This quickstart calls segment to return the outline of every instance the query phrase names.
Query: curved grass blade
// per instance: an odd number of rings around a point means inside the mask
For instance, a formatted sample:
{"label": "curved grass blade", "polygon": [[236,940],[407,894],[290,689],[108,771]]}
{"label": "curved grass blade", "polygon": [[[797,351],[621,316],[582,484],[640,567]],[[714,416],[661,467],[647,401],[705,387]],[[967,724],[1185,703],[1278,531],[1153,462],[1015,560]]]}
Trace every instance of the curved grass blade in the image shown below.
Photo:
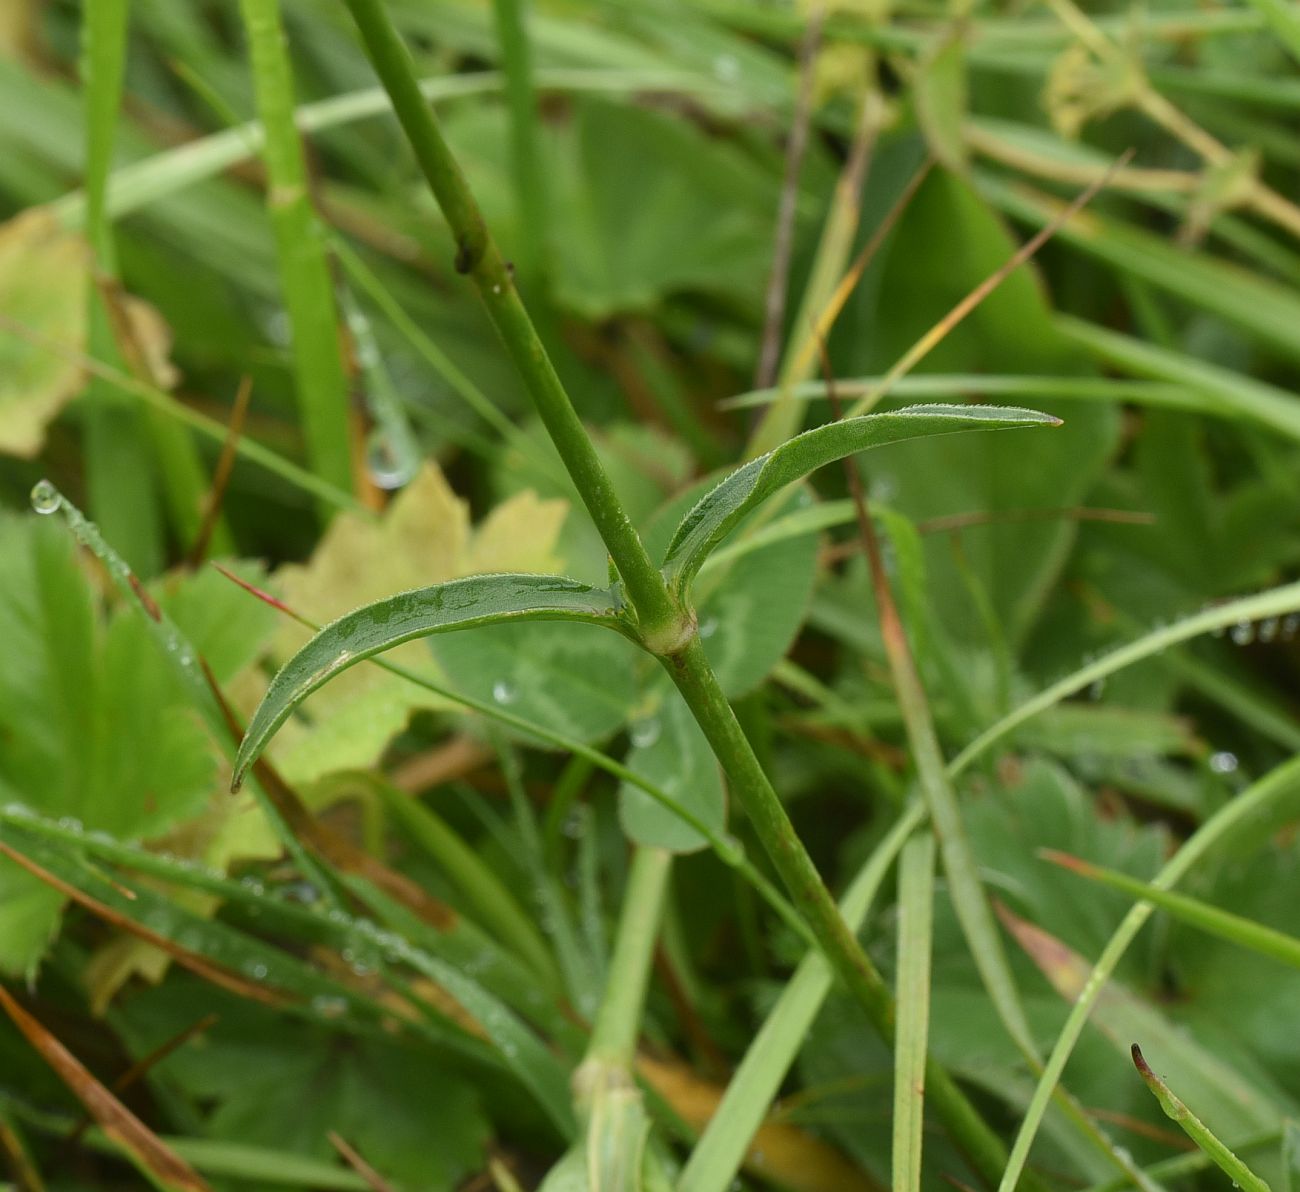
{"label": "curved grass blade", "polygon": [[276,675],[249,725],[235,763],[232,789],[237,790],[249,766],[258,758],[277,729],[310,693],[344,670],[401,643],[430,635],[509,621],[538,620],[587,622],[627,634],[625,625],[615,614],[616,598],[612,592],[553,575],[498,574],[464,578],[391,596],[356,609],[322,628]]}
{"label": "curved grass blade", "polygon": [[[1016,1137],[998,1192],[1014,1192],[1024,1170],[1030,1150],[1049,1101],[1089,1017],[1119,961],[1155,908],[1146,901],[1136,904],[1121,922],[1083,983],[1041,1075]],[[1293,758],[1269,773],[1210,817],[1158,873],[1152,884],[1158,889],[1170,889],[1201,859],[1235,831],[1269,815],[1277,803],[1300,790],[1300,758]]]}
{"label": "curved grass blade", "polygon": [[807,431],[732,473],[698,502],[680,523],[664,558],[663,569],[676,597],[683,600],[692,580],[709,554],[750,511],[781,489],[829,463],[875,447],[915,438],[971,430],[1009,429],[1024,426],[1060,424],[1053,416],[1021,408],[926,404],[894,412],[847,419]]}
{"label": "curved grass blade", "polygon": [[959,775],[992,745],[1029,719],[1066,698],[1134,663],[1157,654],[1176,644],[1202,634],[1293,612],[1300,608],[1300,581],[1212,606],[1109,652],[1031,697],[980,734],[951,761],[948,768],[951,776]]}
{"label": "curved grass blade", "polygon": [[1146,1061],[1138,1044],[1133,1043],[1131,1053],[1135,1066],[1169,1118],[1178,1124],[1193,1142],[1205,1153],[1230,1177],[1233,1187],[1243,1189],[1247,1192],[1270,1192],[1269,1186],[1226,1146],[1209,1129],[1153,1071]]}
{"label": "curved grass blade", "polygon": [[1043,850],[1040,856],[1074,873],[1155,905],[1180,921],[1226,941],[1257,952],[1300,970],[1300,938],[1226,911],[1195,898],[1160,889],[1122,873],[1095,865],[1080,858],[1054,850]]}
{"label": "curved grass blade", "polygon": [[0,1004],[21,1032],[82,1103],[104,1131],[157,1186],[176,1192],[210,1192],[210,1187],[189,1164],[167,1146],[98,1081],[72,1053],[14,999],[4,987],[0,985]]}

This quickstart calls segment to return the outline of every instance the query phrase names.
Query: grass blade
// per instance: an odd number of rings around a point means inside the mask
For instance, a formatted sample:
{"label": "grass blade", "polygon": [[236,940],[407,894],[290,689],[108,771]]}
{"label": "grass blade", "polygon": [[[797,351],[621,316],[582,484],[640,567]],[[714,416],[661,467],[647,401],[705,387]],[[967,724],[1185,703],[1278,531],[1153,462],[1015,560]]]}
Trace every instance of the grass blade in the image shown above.
{"label": "grass blade", "polygon": [[1180,921],[1227,941],[1260,953],[1289,966],[1300,969],[1300,938],[1288,934],[1182,894],[1160,889],[1122,873],[1094,865],[1080,858],[1053,850],[1042,850],[1043,858],[1081,876],[1155,905]]}
{"label": "grass blade", "polygon": [[[998,1192],[1014,1192],[1024,1170],[1034,1138],[1058,1081],[1092,1011],[1120,959],[1155,908],[1146,902],[1135,905],[1117,928],[1088,975],[1051,1052],[1024,1116]],[[1276,768],[1214,814],[1189,839],[1151,883],[1158,889],[1170,889],[1198,862],[1242,826],[1269,814],[1275,805],[1300,789],[1300,758],[1296,758]]]}
{"label": "grass blade", "polygon": [[896,998],[899,1009],[894,1054],[894,1100],[892,1192],[918,1192],[921,1186],[922,1142],[924,1119],[924,1078],[928,1040],[934,881],[934,838],[927,831],[911,839],[904,847],[900,858],[898,960]]}
{"label": "grass blade", "polygon": [[277,246],[282,287],[289,317],[295,380],[312,469],[322,479],[345,491],[353,491],[353,477],[348,390],[339,335],[339,319],[317,219],[309,197],[307,172],[294,116],[292,77],[280,15],[279,0],[242,0],[241,8],[249,39],[256,97],[265,134],[264,157],[268,174],[268,204]]}
{"label": "grass blade", "polygon": [[1300,581],[1260,593],[1215,605],[1189,617],[1154,631],[1135,641],[1111,651],[1047,688],[1014,709],[973,740],[950,763],[949,770],[953,776],[964,771],[991,746],[1037,714],[1129,665],[1157,654],[1171,646],[1201,634],[1292,612],[1300,608]]}
{"label": "grass blade", "polygon": [[1138,1071],[1168,1117],[1177,1123],[1199,1148],[1208,1155],[1231,1180],[1234,1188],[1243,1189],[1247,1192],[1270,1192],[1268,1185],[1256,1175],[1226,1146],[1209,1129],[1154,1072],[1147,1063],[1138,1044],[1134,1043],[1131,1049],[1133,1061]]}

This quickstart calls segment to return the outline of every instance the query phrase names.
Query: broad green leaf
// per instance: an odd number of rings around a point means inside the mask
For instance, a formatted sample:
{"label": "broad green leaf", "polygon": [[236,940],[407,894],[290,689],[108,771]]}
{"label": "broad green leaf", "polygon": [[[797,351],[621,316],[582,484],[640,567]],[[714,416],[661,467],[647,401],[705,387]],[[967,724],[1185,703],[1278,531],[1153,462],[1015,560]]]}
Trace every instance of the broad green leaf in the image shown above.
{"label": "broad green leaf", "polygon": [[[644,108],[619,107],[592,100],[579,103],[572,126],[575,134],[555,145],[555,239],[566,246],[554,261],[559,301],[589,318],[605,318],[617,311],[648,310],[676,291],[708,292],[756,309],[770,263],[770,212],[776,204],[775,180],[738,145],[712,138],[687,123]],[[633,156],[622,151],[629,143],[638,146]]]}
{"label": "broad green leaf", "polygon": [[[126,840],[158,837],[202,810],[216,787],[215,756],[203,726],[178,696],[172,672],[129,608],[107,617],[76,559],[76,547],[61,529],[46,519],[0,517],[0,556],[6,563],[0,582],[0,641],[4,642],[4,665],[0,667],[0,783],[9,798],[47,816],[68,819]],[[57,926],[62,897],[6,862],[0,864],[0,969],[13,974],[32,970]]]}
{"label": "broad green leaf", "polygon": [[[436,660],[455,690],[485,703],[494,704],[545,729],[588,743],[607,737],[623,724],[636,701],[636,664],[641,655],[628,642],[608,634],[592,634],[583,626],[535,623],[486,625],[473,633],[441,637],[430,643]],[[524,739],[535,745],[539,739],[525,735]]]}
{"label": "broad green leaf", "polygon": [[971,430],[985,430],[1056,424],[1057,420],[1048,415],[1012,407],[998,407],[929,405],[912,407],[893,413],[868,415],[825,425],[806,432],[732,473],[698,503],[680,523],[664,558],[664,570],[676,592],[684,594],[708,555],[747,514],[772,495],[828,463],[871,448],[915,438]]}
{"label": "broad green leaf", "polygon": [[[454,1069],[435,1049],[380,1037],[343,1039],[329,1025],[287,1020],[284,1015],[229,997],[186,977],[128,1000],[118,1018],[134,1055],[147,1055],[215,1007],[221,1018],[200,1042],[190,1043],[162,1062],[159,1075],[206,1106],[203,1125],[209,1139],[272,1148],[285,1156],[335,1157],[328,1134],[337,1131],[395,1186],[407,1188],[451,1188],[478,1169],[492,1129],[472,1080]],[[299,1181],[314,1188],[314,1179]]]}
{"label": "broad green leaf", "polygon": [[916,115],[932,154],[947,169],[958,172],[965,170],[967,152],[962,127],[968,113],[966,66],[966,49],[960,34],[940,37],[937,45],[927,54],[919,65],[915,83]]}
{"label": "broad green leaf", "polygon": [[306,697],[339,673],[361,661],[415,638],[487,625],[530,620],[580,622],[626,632],[615,612],[616,598],[610,591],[591,587],[563,577],[507,574],[470,577],[394,595],[359,608],[324,627],[276,675],[249,725],[235,764],[234,779],[236,786],[282,723]]}
{"label": "broad green leaf", "polygon": [[[624,762],[629,768],[656,784],[719,834],[725,830],[727,803],[719,766],[705,737],[678,693],[666,683],[656,683],[649,699],[652,705],[631,723],[632,748]],[[635,844],[681,852],[692,852],[708,845],[703,836],[644,791],[624,781],[619,790],[619,815],[625,833]]]}

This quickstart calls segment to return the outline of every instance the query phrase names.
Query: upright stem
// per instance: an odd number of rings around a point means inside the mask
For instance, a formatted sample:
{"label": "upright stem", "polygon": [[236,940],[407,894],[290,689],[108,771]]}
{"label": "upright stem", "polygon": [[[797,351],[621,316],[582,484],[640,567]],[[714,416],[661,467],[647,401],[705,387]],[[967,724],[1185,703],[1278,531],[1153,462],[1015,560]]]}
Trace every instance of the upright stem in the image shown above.
{"label": "upright stem", "polygon": [[456,269],[472,278],[501,338],[517,364],[523,380],[591,518],[613,558],[639,620],[642,633],[651,643],[666,646],[691,632],[690,620],[672,599],[623,508],[514,287],[513,269],[503,258],[487,228],[477,204],[418,87],[410,56],[384,11],[382,0],[346,0],[419,164],[454,235],[457,244]]}
{"label": "upright stem", "polygon": [[[895,1002],[886,982],[859,944],[835,905],[742,730],[708,662],[698,637],[679,653],[662,661],[702,728],[766,850],[785,883],[799,911],[805,916],[830,965],[858,1002],[862,1004],[883,1040],[893,1047],[895,1030]],[[996,1184],[1006,1163],[1007,1152],[998,1136],[989,1128],[944,1068],[927,1058],[926,1083],[929,1099],[945,1122],[953,1138],[985,1181]],[[1034,1182],[1027,1173],[1025,1187]]]}
{"label": "upright stem", "polygon": [[[696,636],[694,614],[678,605],[634,530],[514,288],[511,270],[491,238],[477,204],[418,87],[412,61],[387,16],[381,0],[345,0],[419,163],[457,241],[457,269],[471,277],[543,420],[554,443],[621,576],[638,623],[642,644],[662,661],[696,717],[778,871],[834,969],[868,1013],[884,1040],[893,1043],[894,1003],[887,986],[843,920],[740,727]],[[926,1076],[932,1102],[984,1181],[996,1184],[1007,1157],[1001,1143],[943,1068],[928,1062]],[[626,1047],[626,1015],[623,1006],[609,1011],[613,1025],[603,1028],[600,1046]]]}
{"label": "upright stem", "polygon": [[595,1020],[585,1062],[625,1068],[630,1072],[634,1058],[640,1023],[673,856],[665,849],[640,848],[634,852],[603,998]]}

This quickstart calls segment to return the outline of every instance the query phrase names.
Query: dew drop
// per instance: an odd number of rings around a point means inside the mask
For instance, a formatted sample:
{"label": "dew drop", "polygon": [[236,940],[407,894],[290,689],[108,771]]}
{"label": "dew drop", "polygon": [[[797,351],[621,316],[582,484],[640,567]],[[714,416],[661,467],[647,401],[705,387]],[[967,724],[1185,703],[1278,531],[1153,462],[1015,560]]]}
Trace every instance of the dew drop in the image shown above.
{"label": "dew drop", "polygon": [[1224,774],[1235,772],[1238,768],[1239,762],[1236,755],[1227,751],[1218,751],[1211,755],[1209,762],[1210,769],[1215,773]]}
{"label": "dew drop", "polygon": [[1261,622],[1258,629],[1257,640],[1262,643],[1271,643],[1278,637],[1280,626],[1280,619],[1276,617],[1269,617]]}
{"label": "dew drop", "polygon": [[268,975],[269,970],[265,964],[259,962],[249,965],[246,971],[249,977],[256,981],[260,981],[265,980]]}
{"label": "dew drop", "polygon": [[1088,689],[1088,697],[1090,700],[1097,701],[1101,699],[1105,689],[1106,682],[1105,678],[1099,678],[1092,683]]}
{"label": "dew drop", "polygon": [[630,740],[633,745],[640,748],[647,748],[658,742],[662,731],[660,721],[655,717],[649,717],[632,723],[630,731]]}
{"label": "dew drop", "polygon": [[698,636],[702,639],[706,639],[712,637],[716,632],[719,625],[718,618],[714,616],[708,616],[700,624],[698,628]]}
{"label": "dew drop", "polygon": [[386,491],[396,490],[410,483],[418,471],[419,463],[418,452],[381,429],[376,429],[369,438],[367,445],[367,472],[376,486]]}
{"label": "dew drop", "polygon": [[56,487],[50,481],[42,479],[31,490],[30,498],[32,507],[35,512],[42,515],[48,515],[57,512],[61,506],[63,498]]}
{"label": "dew drop", "polygon": [[497,680],[492,686],[492,697],[495,702],[503,705],[512,703],[516,699],[517,694],[513,686],[504,680]]}
{"label": "dew drop", "polygon": [[342,997],[329,995],[319,995],[312,998],[310,1004],[313,1011],[324,1018],[337,1018],[343,1015],[346,1011],[347,1006],[346,1002]]}
{"label": "dew drop", "polygon": [[1250,644],[1254,641],[1255,633],[1254,627],[1250,621],[1241,621],[1232,627],[1230,634],[1231,641],[1238,646],[1245,646]]}

